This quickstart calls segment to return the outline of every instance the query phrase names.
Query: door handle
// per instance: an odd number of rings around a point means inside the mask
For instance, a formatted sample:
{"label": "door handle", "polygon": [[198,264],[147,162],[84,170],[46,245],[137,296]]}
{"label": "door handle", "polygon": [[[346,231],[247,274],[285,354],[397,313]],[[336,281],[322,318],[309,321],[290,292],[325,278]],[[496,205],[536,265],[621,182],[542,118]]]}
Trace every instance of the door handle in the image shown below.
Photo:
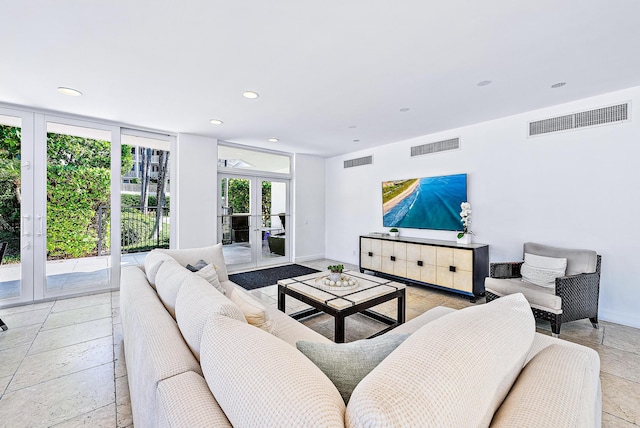
{"label": "door handle", "polygon": [[42,236],[43,234],[43,217],[42,215],[38,215],[37,217],[39,224],[39,230],[37,234],[37,236]]}
{"label": "door handle", "polygon": [[26,231],[25,220],[30,220],[31,218],[31,216],[27,214],[22,216],[23,222],[22,221],[23,236],[27,237],[31,236],[30,232],[27,230]]}
{"label": "door handle", "polygon": [[20,249],[26,250],[30,249],[31,246],[30,242],[26,242],[26,244]]}

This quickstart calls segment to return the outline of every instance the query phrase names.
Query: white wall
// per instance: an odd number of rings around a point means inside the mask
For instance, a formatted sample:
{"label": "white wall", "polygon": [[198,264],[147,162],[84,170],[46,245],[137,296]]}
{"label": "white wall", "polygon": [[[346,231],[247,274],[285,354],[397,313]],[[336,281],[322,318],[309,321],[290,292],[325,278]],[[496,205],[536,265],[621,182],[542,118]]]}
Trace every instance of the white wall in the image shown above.
{"label": "white wall", "polygon": [[293,234],[293,247],[294,261],[299,262],[323,258],[325,253],[325,159],[311,155],[295,154],[294,159],[294,177],[292,181],[293,191],[293,201],[292,210],[294,223]]}
{"label": "white wall", "polygon": [[216,219],[217,195],[217,140],[189,134],[179,134],[177,139],[176,162],[176,172],[172,171],[171,180],[177,188],[172,198],[177,197],[176,205],[177,213],[171,221],[176,221],[176,233],[177,241],[174,246],[178,248],[190,248],[214,245],[217,241]]}
{"label": "white wall", "polygon": [[[571,103],[421,137],[330,159],[326,161],[326,257],[357,264],[358,236],[373,231],[382,231],[381,182],[385,180],[468,173],[468,197],[473,209],[471,230],[475,232],[474,242],[490,244],[490,261],[507,261],[522,260],[522,242],[533,241],[556,246],[593,249],[603,256],[599,314],[601,319],[639,327],[638,303],[640,299],[640,264],[637,247],[640,237],[637,218],[640,208],[638,193],[640,186],[640,124],[633,107],[640,105],[640,86]],[[630,101],[632,105],[631,117],[634,121],[531,138],[526,137],[528,121]],[[409,147],[453,137],[461,137],[461,151],[410,158]],[[400,235],[451,240],[455,239],[455,232],[402,229]],[[374,165],[343,169],[343,160],[373,154]]]}

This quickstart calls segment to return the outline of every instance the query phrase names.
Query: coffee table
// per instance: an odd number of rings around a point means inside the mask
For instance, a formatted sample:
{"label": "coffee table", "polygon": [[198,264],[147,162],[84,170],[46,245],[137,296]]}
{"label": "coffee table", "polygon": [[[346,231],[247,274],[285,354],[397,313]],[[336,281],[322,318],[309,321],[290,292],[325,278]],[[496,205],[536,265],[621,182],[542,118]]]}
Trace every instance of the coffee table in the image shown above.
{"label": "coffee table", "polygon": [[[404,284],[354,271],[346,271],[342,273],[357,280],[357,288],[346,290],[328,289],[322,285],[320,279],[327,276],[327,272],[320,272],[278,281],[278,309],[285,312],[285,296],[290,296],[313,307],[291,314],[291,318],[298,320],[322,312],[326,313],[334,317],[335,323],[335,343],[344,343],[345,337],[345,318],[356,313],[360,313],[390,326],[370,337],[375,337],[388,331],[405,322],[406,292]],[[369,309],[374,306],[397,298],[397,320]]]}

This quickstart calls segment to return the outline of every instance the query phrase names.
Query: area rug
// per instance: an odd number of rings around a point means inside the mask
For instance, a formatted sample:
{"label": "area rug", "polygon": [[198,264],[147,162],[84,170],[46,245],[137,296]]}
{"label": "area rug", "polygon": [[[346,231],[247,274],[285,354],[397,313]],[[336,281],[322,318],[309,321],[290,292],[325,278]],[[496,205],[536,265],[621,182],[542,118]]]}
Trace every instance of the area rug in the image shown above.
{"label": "area rug", "polygon": [[276,284],[278,280],[319,272],[318,270],[295,264],[270,268],[229,275],[229,279],[235,283],[248,290],[260,288]]}

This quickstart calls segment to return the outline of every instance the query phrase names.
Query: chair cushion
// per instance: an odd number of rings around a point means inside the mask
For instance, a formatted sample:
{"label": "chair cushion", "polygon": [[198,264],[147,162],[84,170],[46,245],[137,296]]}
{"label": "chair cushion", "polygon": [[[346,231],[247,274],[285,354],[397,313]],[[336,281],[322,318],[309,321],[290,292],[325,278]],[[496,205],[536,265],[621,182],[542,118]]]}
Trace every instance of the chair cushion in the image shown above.
{"label": "chair cushion", "polygon": [[217,290],[222,294],[226,294],[226,290],[222,286],[217,275],[217,272],[214,264],[211,263],[196,271],[194,273],[199,276],[203,278],[207,281]]}
{"label": "chair cushion", "polygon": [[149,284],[155,288],[157,272],[163,263],[169,260],[173,260],[172,257],[164,253],[157,249],[150,252],[145,258],[144,264],[144,268]]}
{"label": "chair cushion", "polygon": [[174,319],[176,318],[175,312],[175,308],[177,296],[180,289],[186,279],[191,277],[196,274],[191,272],[174,260],[168,260],[161,265],[156,276],[156,288],[161,301]]}
{"label": "chair cushion", "polygon": [[200,360],[200,345],[205,323],[215,314],[230,317],[242,322],[247,322],[240,308],[201,278],[193,274],[190,278],[186,279],[178,292],[175,306],[176,320],[185,341],[196,358]]}
{"label": "chair cushion", "polygon": [[566,271],[567,259],[542,256],[526,253],[524,255],[524,262],[521,268],[522,280],[544,287],[555,288],[555,279],[564,276]]}
{"label": "chair cushion", "polygon": [[555,289],[542,287],[534,284],[523,281],[519,278],[515,278],[503,279],[487,277],[485,280],[485,290],[501,297],[517,293],[522,293],[532,307],[554,313],[558,314],[562,313],[562,300],[560,296],[555,295]]}
{"label": "chair cushion", "polygon": [[597,263],[597,253],[591,250],[569,249],[554,247],[530,242],[524,244],[524,253],[532,254],[549,257],[566,258],[567,262],[566,275],[573,275],[583,273],[592,273],[596,271]]}
{"label": "chair cushion", "polygon": [[356,385],[372,370],[405,340],[409,335],[386,334],[375,338],[360,340],[349,343],[334,343],[330,344],[304,341],[298,341],[296,345],[299,350],[319,367],[330,378],[347,404]]}
{"label": "chair cushion", "polygon": [[346,425],[350,427],[405,426],[417,426],[467,427],[488,426],[495,412],[504,399],[521,370],[535,334],[535,322],[528,303],[522,294],[514,294],[486,304],[467,308],[443,316],[425,325],[410,336],[357,385],[347,406]]}
{"label": "chair cushion", "polygon": [[239,307],[248,323],[272,334],[275,329],[275,321],[268,319],[265,306],[252,296],[244,291],[234,287],[229,294],[229,299]]}
{"label": "chair cushion", "polygon": [[280,339],[260,329],[227,317],[214,315],[205,327],[201,347],[201,365],[209,388],[233,426],[244,427],[336,427],[344,425],[344,401],[331,381],[307,358],[295,348],[287,345]]}

